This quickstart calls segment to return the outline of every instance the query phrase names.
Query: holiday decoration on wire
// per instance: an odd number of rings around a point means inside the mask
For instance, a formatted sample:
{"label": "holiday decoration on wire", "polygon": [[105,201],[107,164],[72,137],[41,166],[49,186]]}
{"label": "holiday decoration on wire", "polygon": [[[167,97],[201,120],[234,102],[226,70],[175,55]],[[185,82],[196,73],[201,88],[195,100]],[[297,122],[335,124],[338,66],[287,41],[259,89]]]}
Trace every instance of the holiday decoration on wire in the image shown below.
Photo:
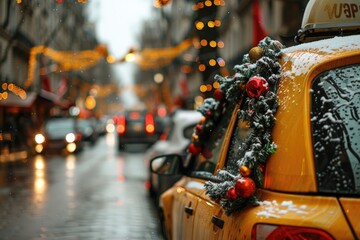
{"label": "holiday decoration on wire", "polygon": [[267,37],[262,40],[243,57],[243,63],[234,67],[235,73],[233,77],[223,77],[218,75],[214,78],[220,83],[220,88],[214,92],[214,98],[209,98],[205,99],[204,104],[197,110],[202,113],[203,117],[196,127],[193,135],[192,142],[189,147],[189,152],[194,155],[202,154],[206,153],[206,140],[213,130],[222,115],[223,106],[231,102],[240,102],[243,96],[245,99],[241,108],[238,113],[239,120],[248,123],[251,131],[250,135],[246,139],[241,145],[235,159],[227,160],[235,164],[229,164],[223,169],[218,171],[216,175],[218,182],[208,181],[205,184],[206,194],[213,200],[221,204],[225,211],[228,215],[247,206],[259,204],[256,195],[257,188],[261,187],[263,183],[263,170],[268,158],[276,149],[276,145],[272,140],[272,129],[275,123],[275,119],[274,115],[278,107],[275,91],[277,81],[280,76],[280,64],[277,62],[281,55],[281,49],[285,47],[278,41]]}

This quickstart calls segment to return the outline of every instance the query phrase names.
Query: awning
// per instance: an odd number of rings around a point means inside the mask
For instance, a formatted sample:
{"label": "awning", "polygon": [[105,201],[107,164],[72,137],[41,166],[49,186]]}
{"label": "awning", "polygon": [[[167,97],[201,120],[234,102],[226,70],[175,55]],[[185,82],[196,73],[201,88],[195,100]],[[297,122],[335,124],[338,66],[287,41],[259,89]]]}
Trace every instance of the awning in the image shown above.
{"label": "awning", "polygon": [[7,99],[1,99],[0,102],[0,107],[19,108],[23,108],[21,109],[27,108],[31,108],[35,102],[37,98],[46,100],[47,101],[52,104],[58,105],[59,106],[63,108],[67,108],[70,106],[70,102],[67,100],[62,99],[57,95],[51,92],[42,89],[39,93],[33,92],[31,92],[27,93],[27,95],[25,99],[23,99],[11,92],[8,93],[8,95]]}
{"label": "awning", "polygon": [[7,107],[16,107],[27,108],[31,107],[35,100],[37,95],[35,92],[32,92],[28,93],[25,99],[23,99],[11,92],[9,92],[8,95],[9,96],[5,99],[1,99],[0,102],[0,106]]}
{"label": "awning", "polygon": [[57,105],[64,108],[68,108],[70,106],[70,102],[68,100],[60,99],[62,98],[52,92],[47,91],[43,89],[41,89],[39,95],[42,98],[52,102]]}

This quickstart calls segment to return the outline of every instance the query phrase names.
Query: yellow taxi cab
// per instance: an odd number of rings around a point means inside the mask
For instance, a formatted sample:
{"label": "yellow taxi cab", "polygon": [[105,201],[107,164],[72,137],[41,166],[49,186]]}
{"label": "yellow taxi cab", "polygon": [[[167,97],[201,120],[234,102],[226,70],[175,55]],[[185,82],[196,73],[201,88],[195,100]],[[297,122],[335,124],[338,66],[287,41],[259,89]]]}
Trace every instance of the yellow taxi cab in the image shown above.
{"label": "yellow taxi cab", "polygon": [[159,156],[151,161],[152,172],[166,175],[183,174],[182,178],[171,188],[161,195],[160,206],[166,239],[360,239],[360,34],[360,1],[348,0],[312,1],[308,3],[297,39],[301,44],[286,49],[279,41],[266,38],[244,56],[243,63],[235,66],[235,75],[231,77],[215,77],[221,86],[214,94],[214,98],[208,98],[198,110],[204,115],[195,129],[187,158],[175,154]]}

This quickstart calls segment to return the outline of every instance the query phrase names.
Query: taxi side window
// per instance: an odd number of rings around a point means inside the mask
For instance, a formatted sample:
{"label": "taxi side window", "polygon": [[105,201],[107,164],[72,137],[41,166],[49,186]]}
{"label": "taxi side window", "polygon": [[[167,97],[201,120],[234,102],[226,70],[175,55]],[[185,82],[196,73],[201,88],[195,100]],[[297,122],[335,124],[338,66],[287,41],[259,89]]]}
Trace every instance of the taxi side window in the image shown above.
{"label": "taxi side window", "polygon": [[228,128],[231,117],[237,103],[232,102],[228,102],[224,107],[222,117],[218,121],[215,126],[213,131],[210,135],[208,140],[206,142],[206,147],[203,152],[196,157],[196,165],[194,170],[197,171],[208,172],[213,174],[217,163],[224,139],[227,128]]}
{"label": "taxi side window", "polygon": [[315,165],[319,191],[324,192],[332,192],[352,194],[360,194],[360,188],[360,89],[360,65],[352,65],[334,69],[325,72],[316,77],[313,82],[311,88],[311,122]]}
{"label": "taxi side window", "polygon": [[[250,128],[250,124],[246,121],[241,119],[238,114],[237,120],[235,124],[234,130],[231,139],[228,154],[226,164],[226,169],[236,169],[238,168],[237,164],[237,160],[241,159],[244,155],[247,149],[245,145],[244,145],[246,140],[252,132],[252,128]],[[245,109],[246,107],[246,103],[243,103],[239,111]]]}

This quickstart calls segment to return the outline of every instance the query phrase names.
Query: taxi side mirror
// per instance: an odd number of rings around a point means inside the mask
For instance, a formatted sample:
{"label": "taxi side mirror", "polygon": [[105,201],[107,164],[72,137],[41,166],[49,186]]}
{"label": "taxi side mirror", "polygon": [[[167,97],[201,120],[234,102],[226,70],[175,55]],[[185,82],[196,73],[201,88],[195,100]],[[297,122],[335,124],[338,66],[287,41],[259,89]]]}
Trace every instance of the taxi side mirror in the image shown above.
{"label": "taxi side mirror", "polygon": [[154,158],[150,160],[150,166],[151,172],[161,175],[174,175],[181,174],[184,172],[182,163],[183,161],[182,156],[178,154],[169,154],[165,155],[161,155]]}

